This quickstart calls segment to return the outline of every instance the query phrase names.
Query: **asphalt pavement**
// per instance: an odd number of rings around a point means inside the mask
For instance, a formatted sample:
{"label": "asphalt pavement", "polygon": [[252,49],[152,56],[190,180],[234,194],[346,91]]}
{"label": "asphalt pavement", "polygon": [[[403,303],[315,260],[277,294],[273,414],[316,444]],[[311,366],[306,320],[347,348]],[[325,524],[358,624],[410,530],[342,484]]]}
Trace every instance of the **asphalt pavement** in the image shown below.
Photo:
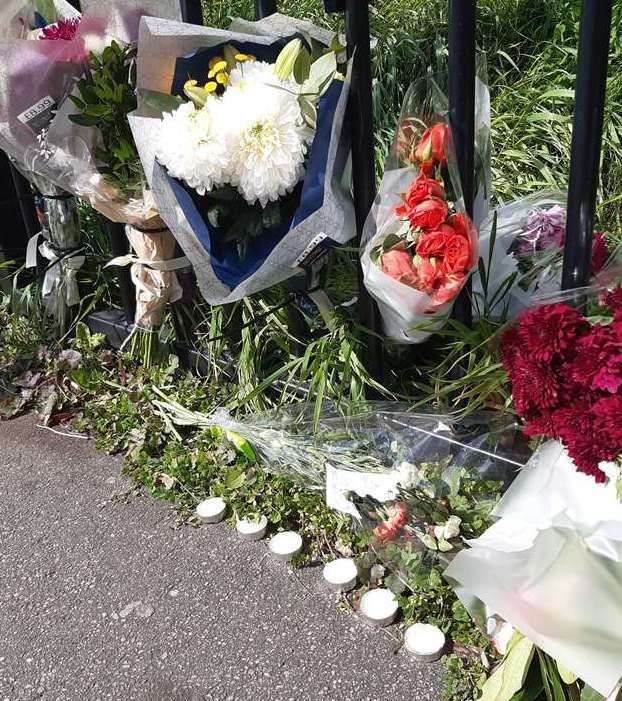
{"label": "asphalt pavement", "polygon": [[37,426],[33,416],[0,423],[0,699],[187,701],[310,701],[332,699],[338,701],[440,701],[440,667],[415,662],[397,644],[395,630],[372,630],[353,614],[340,609],[333,595],[324,588],[319,567],[292,572],[269,556],[265,543],[244,543],[223,524],[198,528],[179,525],[172,506],[132,492],[131,482],[121,475],[122,459],[97,453],[89,440],[64,437]]}

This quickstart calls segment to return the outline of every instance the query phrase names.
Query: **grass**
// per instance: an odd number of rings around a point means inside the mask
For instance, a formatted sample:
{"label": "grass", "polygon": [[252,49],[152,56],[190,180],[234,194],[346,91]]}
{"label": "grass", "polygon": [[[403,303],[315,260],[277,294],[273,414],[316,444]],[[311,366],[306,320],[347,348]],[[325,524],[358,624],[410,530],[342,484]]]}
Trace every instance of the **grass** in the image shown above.
{"label": "grass", "polygon": [[[579,3],[575,0],[483,0],[478,3],[478,46],[486,53],[492,96],[493,177],[495,200],[501,203],[550,186],[565,189],[569,176],[571,131],[578,37]],[[374,54],[373,93],[377,170],[380,174],[393,137],[395,124],[405,92],[411,82],[424,75],[428,67],[446,59],[447,0],[379,0],[370,6],[372,35],[379,40]],[[616,6],[614,13],[602,160],[603,165],[599,202],[599,225],[622,241],[621,202],[622,170],[622,9]],[[204,5],[205,25],[225,27],[231,16],[253,17],[253,0],[208,0]],[[343,18],[326,16],[321,0],[280,0],[279,11],[343,31]]]}

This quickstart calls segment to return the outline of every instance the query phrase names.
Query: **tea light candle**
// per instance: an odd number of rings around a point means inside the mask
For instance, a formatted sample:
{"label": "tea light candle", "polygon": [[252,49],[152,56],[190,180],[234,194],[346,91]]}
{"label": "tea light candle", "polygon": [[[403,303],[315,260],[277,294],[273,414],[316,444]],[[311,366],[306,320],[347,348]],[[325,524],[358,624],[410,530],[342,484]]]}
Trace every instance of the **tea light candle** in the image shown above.
{"label": "tea light candle", "polygon": [[222,498],[214,497],[200,502],[196,508],[196,513],[203,523],[219,523],[224,517],[226,509],[226,503]]}
{"label": "tea light candle", "polygon": [[270,552],[279,560],[288,561],[301,552],[303,543],[301,536],[297,532],[288,531],[278,533],[270,540],[269,547]]}
{"label": "tea light candle", "polygon": [[378,588],[366,592],[361,599],[360,604],[360,612],[372,625],[379,627],[383,627],[392,623],[396,616],[398,609],[397,601],[394,594],[390,590],[383,588]]}
{"label": "tea light candle", "polygon": [[356,584],[358,573],[356,565],[352,559],[346,558],[340,558],[324,565],[323,574],[325,580],[334,591],[342,592],[343,591],[350,591]]}
{"label": "tea light candle", "polygon": [[263,515],[257,520],[242,519],[237,521],[236,529],[243,540],[252,541],[260,540],[265,536],[267,528],[267,518]]}
{"label": "tea light candle", "polygon": [[426,662],[433,662],[438,660],[442,655],[446,642],[445,634],[437,627],[433,625],[419,623],[410,626],[406,631],[404,641],[406,649],[415,656],[418,660]]}

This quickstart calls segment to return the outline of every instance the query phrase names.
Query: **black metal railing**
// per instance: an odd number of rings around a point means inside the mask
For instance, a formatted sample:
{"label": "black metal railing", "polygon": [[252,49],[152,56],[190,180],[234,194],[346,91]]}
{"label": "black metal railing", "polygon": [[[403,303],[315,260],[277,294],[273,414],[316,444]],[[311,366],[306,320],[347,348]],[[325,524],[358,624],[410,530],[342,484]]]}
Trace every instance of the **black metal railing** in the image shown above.
{"label": "black metal railing", "polygon": [[567,221],[562,285],[564,290],[586,286],[590,278],[592,242],[601,153],[602,137],[612,13],[612,0],[583,0],[578,60],[567,212]]}
{"label": "black metal railing", "polygon": [[[568,197],[567,226],[562,284],[565,289],[579,287],[589,283],[592,239],[599,173],[613,0],[583,0],[581,23]],[[375,196],[374,139],[372,107],[372,71],[368,0],[324,0],[326,12],[345,12],[348,50],[353,62],[349,117],[352,134],[353,190],[357,230],[359,236]],[[466,209],[471,215],[474,195],[474,120],[476,21],[476,0],[449,0],[449,79],[450,117],[461,176]],[[366,362],[374,375],[380,378],[382,365],[382,346],[376,334],[380,328],[377,308],[359,278],[360,322],[374,333],[367,336]],[[5,168],[0,170],[4,192],[14,193],[15,207],[20,210],[24,233],[28,234],[34,225],[32,202],[21,177]],[[124,310],[129,320],[133,316],[134,296],[129,270],[123,268],[118,271]],[[115,254],[127,252],[128,245],[123,226],[106,221],[104,225]],[[457,301],[454,316],[465,324],[471,324],[470,290],[467,286]],[[202,23],[201,0],[180,0],[184,20],[193,23]],[[256,18],[263,18],[277,11],[277,0],[255,0]],[[294,336],[303,334],[300,318],[290,315],[291,323],[296,326]],[[79,10],[79,0],[69,1]]]}
{"label": "black metal railing", "polygon": [[[465,207],[469,217],[473,216],[474,188],[475,99],[475,56],[476,0],[450,0],[449,33],[449,83],[450,121],[458,163]],[[471,280],[466,285],[455,302],[453,313],[454,318],[466,325],[471,325],[472,318]]]}

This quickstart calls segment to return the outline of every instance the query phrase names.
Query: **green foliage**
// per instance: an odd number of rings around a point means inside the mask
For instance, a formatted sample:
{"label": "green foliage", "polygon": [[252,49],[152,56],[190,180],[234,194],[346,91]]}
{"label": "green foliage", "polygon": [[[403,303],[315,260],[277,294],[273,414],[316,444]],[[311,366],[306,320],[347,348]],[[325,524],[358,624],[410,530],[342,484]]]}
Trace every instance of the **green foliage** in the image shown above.
{"label": "green foliage", "polygon": [[90,70],[87,76],[77,83],[79,97],[71,94],[70,98],[78,109],[78,113],[69,117],[73,122],[81,126],[97,128],[101,134],[102,144],[95,154],[102,164],[101,171],[123,199],[140,196],[142,192],[143,172],[127,116],[138,107],[135,92],[135,68],[136,48],[128,45],[123,47],[114,41],[103,52],[101,56],[90,53]]}
{"label": "green foliage", "polygon": [[451,654],[443,658],[443,684],[442,688],[443,698],[453,701],[478,701],[481,693],[480,689],[487,677],[487,672],[478,655],[463,655]]}

